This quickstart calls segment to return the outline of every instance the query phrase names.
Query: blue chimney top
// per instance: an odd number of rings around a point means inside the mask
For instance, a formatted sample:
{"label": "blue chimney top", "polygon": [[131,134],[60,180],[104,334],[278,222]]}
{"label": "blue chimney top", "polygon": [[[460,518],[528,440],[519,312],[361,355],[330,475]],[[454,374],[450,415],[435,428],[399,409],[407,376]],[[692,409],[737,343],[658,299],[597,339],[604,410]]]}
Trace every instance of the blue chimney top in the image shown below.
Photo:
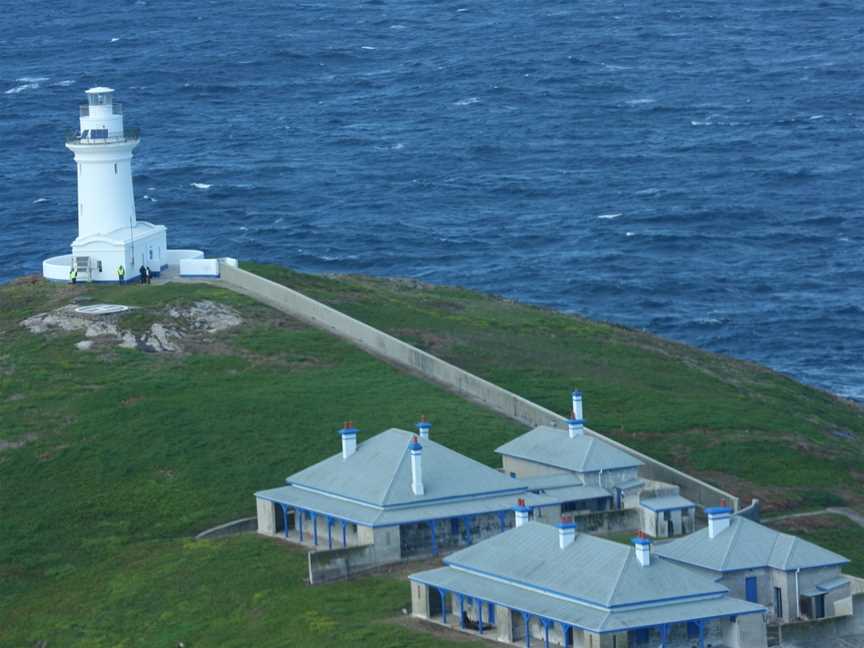
{"label": "blue chimney top", "polygon": [[412,439],[408,446],[409,450],[413,452],[418,452],[422,450],[422,447],[416,435],[412,437]]}

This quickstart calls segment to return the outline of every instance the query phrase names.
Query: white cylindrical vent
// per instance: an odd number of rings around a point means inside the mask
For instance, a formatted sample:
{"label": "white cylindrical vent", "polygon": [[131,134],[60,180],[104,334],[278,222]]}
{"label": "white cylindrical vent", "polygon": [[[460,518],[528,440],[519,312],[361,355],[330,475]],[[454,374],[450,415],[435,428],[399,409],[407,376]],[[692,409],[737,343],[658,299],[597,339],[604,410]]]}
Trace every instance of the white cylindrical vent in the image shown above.
{"label": "white cylindrical vent", "polygon": [[576,533],[576,524],[570,519],[563,517],[558,525],[559,535],[559,548],[564,549],[575,541]]}
{"label": "white cylindrical vent", "polygon": [[342,454],[343,460],[347,459],[356,452],[357,444],[357,435],[358,431],[349,420],[339,432],[341,436],[342,444]]}
{"label": "white cylindrical vent", "polygon": [[727,507],[714,507],[705,509],[708,519],[709,538],[714,538],[730,526],[731,520],[731,509]]}
{"label": "white cylindrical vent", "polygon": [[517,507],[514,507],[515,519],[515,527],[520,527],[528,522],[530,510],[525,504],[525,500],[520,498],[517,503]]}
{"label": "white cylindrical vent", "polygon": [[638,537],[633,539],[636,557],[641,566],[645,567],[650,566],[651,558],[650,545],[650,541],[645,538]]}
{"label": "white cylindrical vent", "polygon": [[571,439],[584,433],[583,407],[582,402],[582,392],[575,389],[572,393],[572,406],[571,417],[568,421],[568,428]]}
{"label": "white cylindrical vent", "polygon": [[428,422],[425,416],[421,416],[421,420],[416,424],[419,434],[422,439],[427,440],[430,438],[430,431],[432,426],[430,422]]}
{"label": "white cylindrical vent", "polygon": [[412,480],[412,492],[418,496],[424,494],[424,487],[422,473],[422,447],[419,442],[417,436],[414,436],[409,446],[411,462]]}

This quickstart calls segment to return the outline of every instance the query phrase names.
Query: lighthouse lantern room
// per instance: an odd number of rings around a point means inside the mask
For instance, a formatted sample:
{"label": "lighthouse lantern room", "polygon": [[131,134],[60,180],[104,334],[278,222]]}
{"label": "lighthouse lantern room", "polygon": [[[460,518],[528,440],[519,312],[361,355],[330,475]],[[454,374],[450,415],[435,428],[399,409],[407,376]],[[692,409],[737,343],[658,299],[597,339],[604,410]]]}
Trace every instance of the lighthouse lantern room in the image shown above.
{"label": "lighthouse lantern room", "polygon": [[50,279],[67,279],[71,270],[76,269],[78,280],[103,281],[118,281],[120,265],[124,267],[126,280],[137,278],[141,266],[147,267],[156,275],[167,265],[169,259],[165,226],[137,220],[131,172],[132,153],[140,141],[139,129],[124,127],[122,104],[113,102],[113,89],[96,86],[86,91],[87,103],[80,106],[80,130],[66,138],[66,147],[73,152],[77,171],[77,191],[78,235],[72,243],[72,254],[50,258],[43,262],[43,274]]}

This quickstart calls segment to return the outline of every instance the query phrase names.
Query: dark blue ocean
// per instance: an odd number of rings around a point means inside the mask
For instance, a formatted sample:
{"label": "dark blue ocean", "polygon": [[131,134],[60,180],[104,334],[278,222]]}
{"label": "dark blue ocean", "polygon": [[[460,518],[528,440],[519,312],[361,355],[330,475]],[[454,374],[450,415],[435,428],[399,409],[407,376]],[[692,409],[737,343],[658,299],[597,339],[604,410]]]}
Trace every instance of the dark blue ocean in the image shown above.
{"label": "dark blue ocean", "polygon": [[859,1],[651,2],[646,0],[505,2],[499,0],[322,2],[148,1],[12,3],[6,0],[0,27],[0,281],[40,270],[42,257],[65,252],[76,233],[74,165],[62,136],[77,125],[77,107],[90,85],[109,85],[125,105],[126,124],[143,128],[134,164],[138,217],[168,226],[170,247],[199,247],[211,254],[278,262],[306,271],[404,276],[466,286],[640,328],[714,351],[750,359],[845,396],[864,400],[864,3]]}

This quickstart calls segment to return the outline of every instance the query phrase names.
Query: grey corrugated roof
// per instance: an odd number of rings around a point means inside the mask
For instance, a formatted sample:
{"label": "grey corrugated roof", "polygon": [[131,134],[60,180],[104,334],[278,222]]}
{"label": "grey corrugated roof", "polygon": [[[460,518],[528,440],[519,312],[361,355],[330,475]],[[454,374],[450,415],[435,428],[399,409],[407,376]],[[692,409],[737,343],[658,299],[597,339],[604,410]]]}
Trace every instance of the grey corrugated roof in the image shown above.
{"label": "grey corrugated roof", "polygon": [[596,472],[600,470],[610,470],[642,466],[641,461],[621,450],[593,436],[586,434],[570,438],[568,431],[546,426],[540,426],[495,449],[498,453],[576,472]]}
{"label": "grey corrugated roof", "polygon": [[720,572],[767,567],[787,571],[822,566],[843,564],[849,562],[846,558],[812,543],[788,534],[782,533],[737,515],[731,518],[729,527],[713,538],[709,538],[707,527],[690,535],[658,546],[657,553],[680,562]]}
{"label": "grey corrugated roof", "polygon": [[581,485],[581,480],[570,472],[563,472],[558,474],[533,476],[529,477],[520,477],[518,481],[527,486],[529,490],[535,490],[561,488]]}
{"label": "grey corrugated roof", "polygon": [[[446,567],[412,574],[409,579],[497,604],[595,632],[609,632],[684,621],[765,612],[762,606],[728,597],[726,588],[687,569],[659,559],[641,568],[629,547],[590,536],[578,535],[576,541],[563,551],[558,547],[558,529],[535,523],[529,523],[453,554],[445,561]],[[583,595],[597,594],[593,582],[600,578],[612,593],[607,599],[616,603],[602,604]],[[528,581],[520,580],[539,570],[546,576]],[[479,565],[472,553],[489,557]],[[679,600],[679,596],[701,596],[698,600]],[[632,596],[633,591],[640,592],[641,598]],[[550,572],[558,572],[559,576],[550,578]],[[537,588],[552,585],[545,592]],[[493,570],[481,574],[483,568]]]}
{"label": "grey corrugated roof", "polygon": [[452,554],[443,562],[448,565],[481,573],[497,575],[518,583],[556,593],[560,595],[604,606],[626,605],[651,600],[724,593],[728,590],[714,581],[689,569],[665,560],[654,560],[649,567],[641,567],[631,547],[583,533],[577,533],[575,541],[563,550],[559,546],[559,532],[557,528],[539,523],[531,522]]}
{"label": "grey corrugated roof", "polygon": [[560,488],[546,490],[543,494],[559,503],[590,500],[602,498],[611,498],[612,496],[608,490],[599,487],[581,486],[572,486],[574,487]]}
{"label": "grey corrugated roof", "polygon": [[[422,464],[424,495],[416,496],[411,489],[411,468],[408,444],[414,434],[400,429],[389,429],[358,444],[355,454],[343,460],[341,453],[335,455],[288,477],[288,483],[378,506],[415,505],[419,502],[458,497],[522,492],[525,488],[506,475],[430,440],[422,440],[423,451]],[[338,442],[338,436],[334,434],[334,444]]]}
{"label": "grey corrugated roof", "polygon": [[664,511],[695,507],[694,503],[686,498],[678,495],[672,496],[665,496],[645,499],[640,501],[640,505],[653,511]]}

